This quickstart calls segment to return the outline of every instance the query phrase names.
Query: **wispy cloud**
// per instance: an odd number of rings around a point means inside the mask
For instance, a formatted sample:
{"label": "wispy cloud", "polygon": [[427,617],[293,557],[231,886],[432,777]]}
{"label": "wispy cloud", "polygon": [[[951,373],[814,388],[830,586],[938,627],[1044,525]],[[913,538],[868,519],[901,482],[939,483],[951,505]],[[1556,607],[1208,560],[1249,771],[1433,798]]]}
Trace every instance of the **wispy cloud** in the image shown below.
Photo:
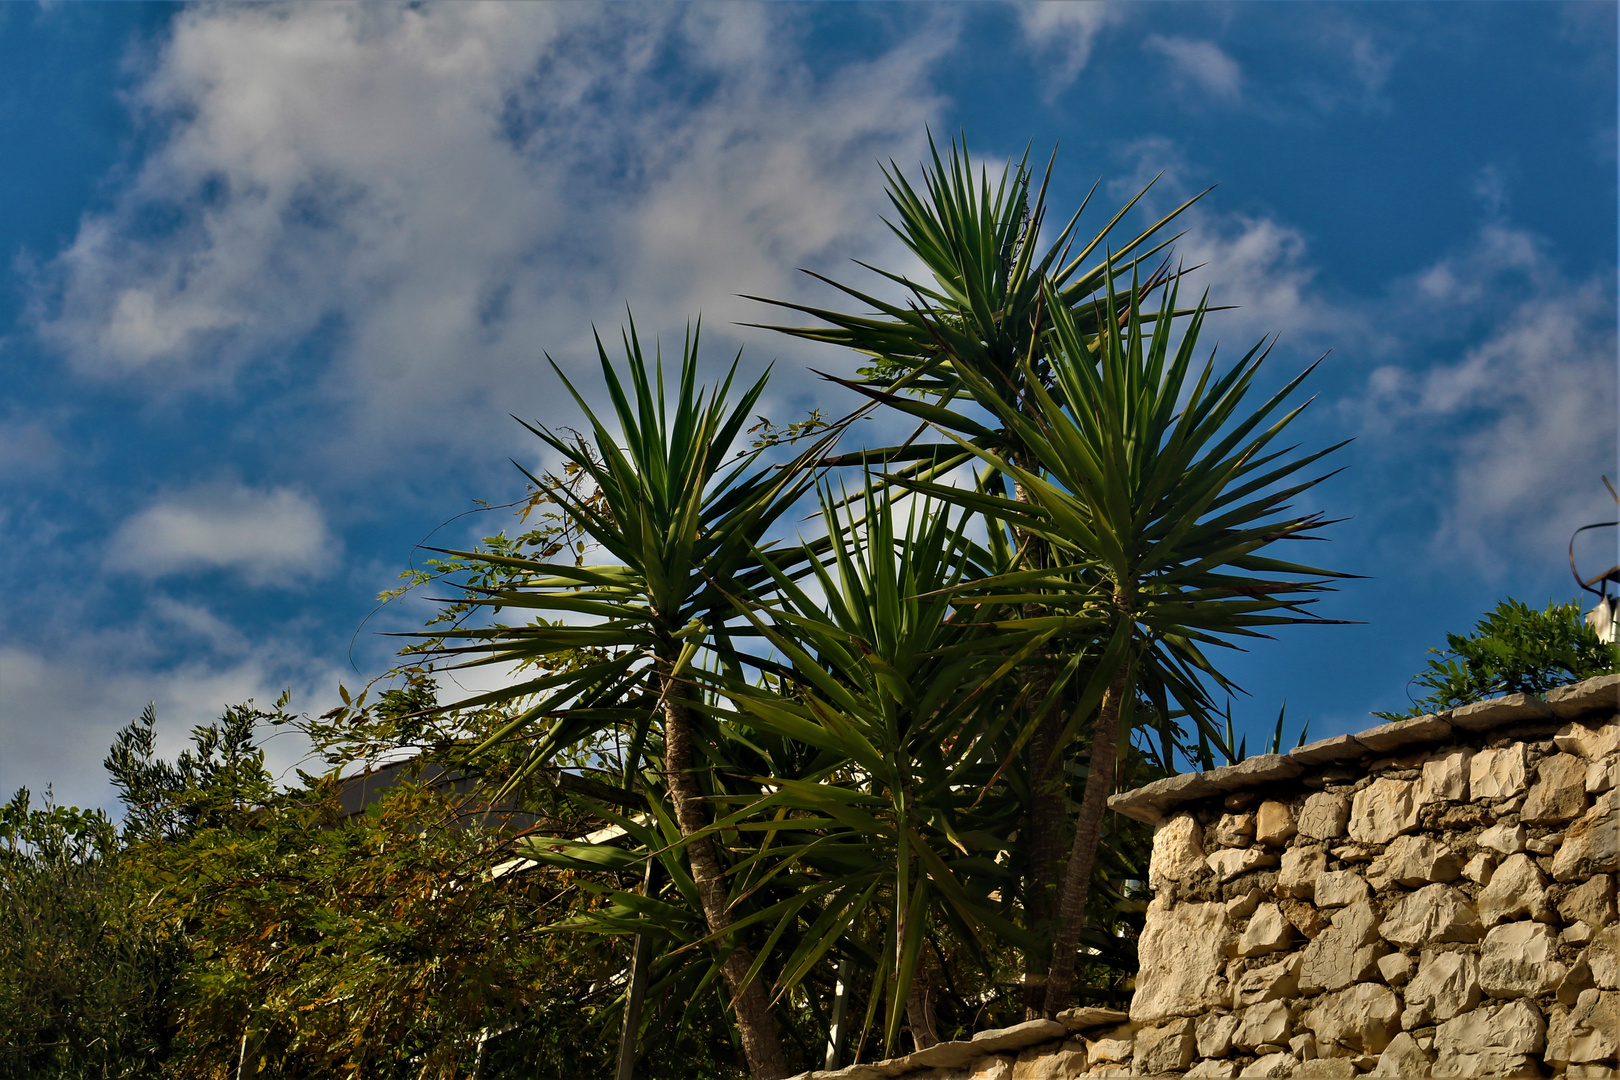
{"label": "wispy cloud", "polygon": [[1018,6],[1019,25],[1026,42],[1033,51],[1052,60],[1051,86],[1061,88],[1072,83],[1089,62],[1097,39],[1106,29],[1121,24],[1126,17],[1126,5],[1114,0],[1030,0]]}
{"label": "wispy cloud", "polygon": [[1244,81],[1242,69],[1237,62],[1213,41],[1155,35],[1146,38],[1144,43],[1147,48],[1164,56],[1169,64],[1172,81],[1185,90],[1229,103],[1241,99]]}
{"label": "wispy cloud", "polygon": [[74,241],[36,276],[34,327],[83,374],[128,380],[156,395],[232,385],[242,373],[285,366],[289,352],[316,340],[327,362],[309,392],[344,409],[343,446],[330,446],[334,468],[363,469],[398,441],[489,444],[487,420],[505,414],[514,399],[555,400],[543,348],[565,361],[584,350],[591,320],[617,323],[630,296],[645,327],[677,327],[702,306],[711,328],[759,311],[733,294],[797,295],[804,287],[793,268],[872,252],[892,242],[872,227],[881,197],[873,159],[912,157],[939,104],[928,71],[954,34],[949,17],[923,21],[895,50],[816,77],[794,54],[790,12],[740,9],[486,5],[196,8],[183,13],[132,100],[161,136],[111,209],[86,216]]}
{"label": "wispy cloud", "polygon": [[228,569],[255,586],[285,584],[326,569],[335,559],[334,543],[319,507],[306,495],[284,488],[261,490],[216,483],[162,498],[124,521],[113,537],[108,557],[109,567],[151,578],[200,570]]}

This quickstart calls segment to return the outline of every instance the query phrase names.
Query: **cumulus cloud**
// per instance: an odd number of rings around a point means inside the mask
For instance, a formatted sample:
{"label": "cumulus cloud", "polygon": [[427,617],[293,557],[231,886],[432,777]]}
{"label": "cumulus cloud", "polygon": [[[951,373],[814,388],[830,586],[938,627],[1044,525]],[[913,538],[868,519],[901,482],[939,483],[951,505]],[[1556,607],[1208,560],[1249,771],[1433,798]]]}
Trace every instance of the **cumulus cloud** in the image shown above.
{"label": "cumulus cloud", "polygon": [[301,575],[321,572],[334,557],[333,543],[319,507],[308,496],[282,487],[262,490],[230,485],[209,485],[162,498],[128,518],[118,529],[112,541],[108,562],[111,567],[150,578],[199,570],[229,569],[256,586],[288,583]]}
{"label": "cumulus cloud", "polygon": [[313,395],[344,410],[343,446],[329,449],[336,465],[365,469],[390,444],[489,442],[487,424],[521,399],[555,400],[542,349],[565,361],[584,352],[591,320],[616,324],[629,297],[645,327],[677,327],[702,307],[711,327],[761,312],[732,294],[801,295],[796,268],[892,246],[875,223],[881,196],[874,159],[913,157],[939,102],[928,86],[928,67],[952,39],[949,19],[922,25],[892,52],[814,75],[791,48],[791,11],[739,8],[461,4],[416,6],[198,7],[182,13],[131,100],[158,138],[110,209],[85,216],[73,242],[35,276],[35,329],[83,374],[136,380],[154,393],[233,384],[242,374],[297,363],[314,375]]}
{"label": "cumulus cloud", "polygon": [[1057,0],[1031,0],[1018,7],[1019,26],[1027,43],[1035,52],[1055,59],[1052,75],[1053,84],[1060,88],[1072,83],[1089,62],[1096,40],[1106,28],[1123,23],[1126,5],[1117,2]]}
{"label": "cumulus cloud", "polygon": [[1419,424],[1456,441],[1455,459],[1444,496],[1438,544],[1487,569],[1499,570],[1523,552],[1553,562],[1576,527],[1613,514],[1598,478],[1615,472],[1617,453],[1617,383],[1613,277],[1573,281],[1566,279],[1535,235],[1499,222],[1483,226],[1471,246],[1431,265],[1392,291],[1410,300],[1402,318],[1418,340],[1483,321],[1484,333],[1462,344],[1441,339],[1430,348],[1450,357],[1418,371],[1394,361],[1373,370],[1362,407],[1367,428],[1378,433]]}
{"label": "cumulus cloud", "polygon": [[1173,81],[1182,88],[1228,102],[1240,99],[1243,85],[1243,74],[1240,65],[1214,42],[1180,37],[1168,37],[1155,34],[1146,38],[1144,43],[1147,48],[1164,56],[1169,63]]}

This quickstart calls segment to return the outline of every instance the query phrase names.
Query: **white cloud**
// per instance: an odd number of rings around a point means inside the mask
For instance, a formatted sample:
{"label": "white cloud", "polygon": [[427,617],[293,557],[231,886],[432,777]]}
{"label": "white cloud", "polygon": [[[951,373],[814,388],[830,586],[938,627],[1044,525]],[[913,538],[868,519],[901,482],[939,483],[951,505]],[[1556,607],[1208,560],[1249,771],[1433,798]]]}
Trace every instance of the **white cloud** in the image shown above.
{"label": "white cloud", "polygon": [[1056,56],[1053,85],[1060,88],[1071,83],[1088,64],[1097,38],[1105,29],[1123,22],[1126,11],[1125,4],[1100,0],[1032,0],[1018,6],[1019,25],[1027,43],[1036,53]]}
{"label": "white cloud", "polygon": [[893,52],[814,77],[792,50],[791,12],[746,8],[462,4],[380,8],[340,5],[193,8],[181,15],[132,100],[160,136],[111,210],[86,216],[73,243],[36,275],[36,330],[84,374],[135,379],[158,396],[210,384],[227,387],[245,370],[288,365],[299,344],[317,340],[324,363],[311,392],[347,411],[323,445],[335,467],[367,469],[388,446],[490,445],[490,422],[530,401],[560,402],[541,350],[568,364],[584,356],[590,321],[617,324],[629,299],[646,330],[671,330],[702,309],[711,329],[764,312],[731,294],[806,295],[794,267],[893,250],[877,219],[882,194],[874,159],[911,159],[940,103],[928,86],[928,68],[952,38],[948,17],[924,24]]}
{"label": "white cloud", "polygon": [[1456,440],[1456,457],[1444,496],[1437,547],[1462,554],[1483,569],[1499,571],[1523,554],[1555,564],[1574,528],[1613,515],[1599,476],[1614,473],[1620,452],[1613,278],[1567,281],[1536,236],[1495,222],[1482,228],[1469,249],[1442,259],[1392,290],[1396,297],[1410,297],[1400,319],[1420,342],[1483,321],[1485,332],[1470,343],[1432,345],[1452,358],[1416,371],[1394,361],[1372,372],[1363,408],[1367,429],[1380,433],[1422,424]]}
{"label": "white cloud", "polygon": [[1145,38],[1146,47],[1164,56],[1169,61],[1173,81],[1180,86],[1223,101],[1235,101],[1242,95],[1243,73],[1238,63],[1212,41],[1155,35]]}
{"label": "white cloud", "polygon": [[119,527],[111,543],[108,559],[110,567],[149,577],[220,568],[234,570],[252,585],[280,584],[327,568],[335,553],[321,510],[308,496],[283,488],[260,490],[218,483],[165,497],[130,517]]}

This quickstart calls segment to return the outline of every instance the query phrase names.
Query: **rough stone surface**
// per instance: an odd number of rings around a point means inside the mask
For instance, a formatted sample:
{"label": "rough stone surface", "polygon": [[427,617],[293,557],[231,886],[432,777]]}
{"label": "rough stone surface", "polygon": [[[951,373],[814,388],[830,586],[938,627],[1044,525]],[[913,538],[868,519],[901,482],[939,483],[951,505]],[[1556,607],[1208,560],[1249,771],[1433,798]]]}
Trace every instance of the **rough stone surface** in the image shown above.
{"label": "rough stone surface", "polygon": [[1475,732],[1487,731],[1510,723],[1550,719],[1553,715],[1552,711],[1543,701],[1525,694],[1510,694],[1499,698],[1460,706],[1449,711],[1447,718],[1455,728]]}
{"label": "rough stone surface", "polygon": [[1233,1037],[1233,1045],[1251,1051],[1268,1044],[1285,1044],[1292,1033],[1289,1007],[1284,1001],[1272,1001],[1251,1006],[1244,1010],[1239,1026]]}
{"label": "rough stone surface", "polygon": [[1513,997],[1534,996],[1554,990],[1567,969],[1556,961],[1557,943],[1555,932],[1545,924],[1529,921],[1517,921],[1496,926],[1488,932],[1481,947],[1479,974],[1481,988],[1492,997]]}
{"label": "rough stone surface", "polygon": [[1552,877],[1561,882],[1585,880],[1597,874],[1612,873],[1620,869],[1620,788],[1601,795],[1591,808],[1566,831],[1562,844],[1553,858]]}
{"label": "rough stone surface", "polygon": [[1590,968],[1595,986],[1608,990],[1620,989],[1620,923],[1612,923],[1607,927],[1596,933],[1582,954],[1582,960]]}
{"label": "rough stone surface", "polygon": [[1189,1080],[1205,1080],[1205,1078],[1218,1078],[1226,1080],[1237,1076],[1241,1067],[1239,1062],[1229,1060],[1207,1059],[1197,1063],[1183,1075]]}
{"label": "rough stone surface", "polygon": [[1516,823],[1502,823],[1485,830],[1476,837],[1476,844],[1504,855],[1511,855],[1525,850],[1527,839],[1527,833],[1524,827]]}
{"label": "rough stone surface", "polygon": [[1219,882],[1225,882],[1256,869],[1278,865],[1278,854],[1256,847],[1244,848],[1223,848],[1208,856],[1205,861]]}
{"label": "rough stone surface", "polygon": [[1086,1041],[1086,1051],[1090,1062],[1122,1062],[1130,1060],[1134,1045],[1134,1029],[1128,1025],[1123,1025],[1102,1036]]}
{"label": "rough stone surface", "polygon": [[1019,1054],[1012,1067],[1010,1080],[1072,1080],[1086,1073],[1087,1059],[1083,1049],[1064,1049],[1050,1050],[1035,1046]]}
{"label": "rough stone surface", "polygon": [[1319,1047],[1329,1044],[1350,1052],[1376,1054],[1382,1052],[1399,1029],[1400,1005],[1395,993],[1387,987],[1371,983],[1359,983],[1343,991],[1327,994],[1314,1003],[1307,1014],[1306,1023],[1315,1034]]}
{"label": "rough stone surface", "polygon": [[1525,790],[1528,768],[1528,757],[1524,743],[1514,743],[1504,747],[1483,750],[1475,754],[1470,763],[1470,790],[1474,799],[1507,799]]}
{"label": "rough stone surface", "polygon": [[1365,844],[1387,844],[1397,836],[1418,827],[1420,805],[1416,797],[1417,782],[1380,777],[1367,787],[1355,793],[1352,802],[1348,831],[1350,839]]}
{"label": "rough stone surface", "polygon": [[1378,917],[1368,902],[1360,902],[1339,910],[1333,917],[1332,925],[1309,944],[1303,952],[1299,982],[1300,990],[1306,993],[1340,990],[1354,983],[1378,977],[1377,961],[1390,950],[1379,940]]}
{"label": "rough stone surface", "polygon": [[1366,881],[1353,871],[1326,871],[1318,875],[1314,889],[1315,904],[1320,908],[1333,908],[1342,907],[1371,898],[1371,890]]}
{"label": "rough stone surface", "polygon": [[1411,957],[1403,953],[1392,953],[1379,959],[1378,964],[1379,973],[1387,984],[1398,987],[1406,984],[1413,975],[1416,965]]}
{"label": "rough stone surface", "polygon": [[1257,816],[1253,813],[1233,813],[1229,812],[1222,815],[1209,831],[1210,846],[1229,847],[1248,847],[1254,840]]}
{"label": "rough stone surface", "polygon": [[1251,917],[1239,940],[1238,955],[1245,957],[1253,957],[1286,950],[1295,938],[1294,928],[1284,917],[1277,904],[1268,903],[1259,905]]}
{"label": "rough stone surface", "polygon": [[1481,921],[1487,928],[1507,920],[1525,917],[1546,921],[1553,915],[1547,901],[1547,878],[1529,855],[1520,853],[1505,859],[1477,898],[1476,905]]}
{"label": "rough stone surface", "polygon": [[1447,741],[1453,733],[1452,726],[1441,716],[1425,715],[1380,725],[1356,734],[1355,739],[1373,753],[1387,754],[1414,745],[1426,745]]}
{"label": "rough stone surface", "polygon": [[1070,1031],[1081,1031],[1105,1025],[1117,1025],[1128,1020],[1128,1014],[1118,1010],[1093,1007],[1071,1008],[1058,1013],[1055,1018]]}
{"label": "rough stone surface", "polygon": [[1611,674],[1590,679],[1551,690],[1545,695],[1545,700],[1556,716],[1563,718],[1577,717],[1593,712],[1603,711],[1611,715],[1620,709],[1620,674]]}
{"label": "rough stone surface", "polygon": [[1428,1076],[1432,1062],[1430,1058],[1421,1048],[1414,1037],[1403,1031],[1394,1036],[1381,1054],[1370,1075],[1376,1077],[1418,1078]]}
{"label": "rough stone surface", "polygon": [[1230,1014],[1207,1014],[1197,1020],[1195,1028],[1195,1042],[1198,1055],[1204,1058],[1224,1058],[1230,1051],[1240,1022],[1237,1016]]}
{"label": "rough stone surface", "polygon": [[1138,1071],[1148,1076],[1186,1069],[1195,1057],[1195,1021],[1190,1018],[1182,1018],[1160,1026],[1143,1028],[1137,1032],[1134,1049],[1134,1063]]}
{"label": "rough stone surface", "polygon": [[1488,884],[1492,877],[1497,864],[1495,856],[1486,852],[1477,852],[1465,865],[1462,872],[1462,876],[1470,881],[1483,886]]}
{"label": "rough stone surface", "polygon": [[1224,967],[1236,944],[1231,922],[1223,903],[1199,903],[1170,906],[1157,897],[1150,904],[1138,945],[1139,970],[1130,1010],[1131,1019],[1147,1024],[1179,1016],[1195,1015],[1224,1002],[1228,993],[1223,975]]}
{"label": "rough stone surface", "polygon": [[1590,1063],[1615,1065],[1620,1051],[1620,993],[1589,990],[1582,993],[1572,1009],[1555,1011],[1547,1033],[1546,1060],[1555,1065],[1584,1064]]}
{"label": "rough stone surface", "polygon": [[[1471,1054],[1494,1050],[1503,1056],[1537,1054],[1545,1047],[1546,1024],[1537,1009],[1528,1001],[1516,1001],[1498,1006],[1486,1005],[1440,1024],[1435,1035],[1437,1065]],[[1493,1076],[1499,1073],[1484,1070],[1440,1072],[1437,1066],[1436,1075],[1465,1076]]]}
{"label": "rough stone surface", "polygon": [[1170,881],[1190,881],[1207,870],[1202,842],[1202,829],[1195,817],[1188,813],[1178,813],[1155,829],[1149,872],[1149,885],[1157,891]]}
{"label": "rough stone surface", "polygon": [[[1295,953],[1281,961],[1248,970],[1239,977],[1235,986],[1235,1005],[1240,1006],[1249,1006],[1268,1001],[1292,999],[1298,991],[1298,983],[1302,962],[1302,955]],[[1201,1050],[1207,1056],[1216,1056]]]}
{"label": "rough stone surface", "polygon": [[1292,1074],[1295,1061],[1290,1053],[1279,1051],[1259,1057],[1252,1063],[1242,1067],[1238,1073],[1239,1077],[1287,1077]]}
{"label": "rough stone surface", "polygon": [[1256,818],[1255,841],[1268,846],[1281,846],[1298,833],[1292,810],[1287,803],[1274,800],[1266,800],[1258,809]]}
{"label": "rough stone surface", "polygon": [[1384,853],[1371,863],[1366,872],[1366,878],[1373,888],[1383,890],[1392,882],[1413,888],[1435,882],[1449,882],[1460,876],[1464,860],[1444,844],[1424,835],[1403,835],[1391,842]]}
{"label": "rough stone surface", "polygon": [[1299,835],[1310,840],[1329,840],[1345,836],[1351,809],[1351,798],[1341,793],[1317,792],[1307,797],[1302,806],[1297,825]]}
{"label": "rough stone surface", "polygon": [[1435,755],[1423,764],[1420,792],[1420,801],[1426,803],[1444,801],[1467,801],[1469,797],[1469,765],[1474,752],[1466,747]]}
{"label": "rough stone surface", "polygon": [[1616,893],[1614,876],[1609,874],[1598,874],[1569,892],[1557,906],[1558,913],[1567,922],[1584,922],[1595,929],[1604,927],[1616,919]]}
{"label": "rough stone surface", "polygon": [[1381,928],[1382,935],[1395,944],[1408,948],[1449,942],[1475,942],[1483,936],[1484,928],[1476,911],[1466,895],[1454,887],[1437,883],[1423,888],[1398,900],[1386,915]]}
{"label": "rough stone surface", "polygon": [[1599,794],[1613,789],[1620,785],[1620,757],[1612,757],[1606,760],[1592,762],[1587,766],[1584,782],[1585,791],[1589,794]]}
{"label": "rough stone surface", "polygon": [[1575,754],[1559,753],[1542,760],[1537,767],[1537,780],[1530,790],[1521,814],[1521,820],[1530,824],[1560,824],[1578,818],[1586,809],[1586,762]]}
{"label": "rough stone surface", "polygon": [[1478,975],[1478,961],[1472,953],[1425,950],[1417,974],[1403,992],[1408,1008],[1418,1010],[1419,1025],[1448,1020],[1476,1007],[1480,1003],[1482,995]]}
{"label": "rough stone surface", "polygon": [[1011,1050],[1020,1050],[1026,1047],[1066,1036],[1068,1032],[1067,1026],[1053,1020],[1037,1019],[1009,1027],[978,1032],[971,1038],[977,1053],[993,1053]]}
{"label": "rough stone surface", "polygon": [[1348,1057],[1324,1058],[1319,1057],[1303,1061],[1296,1067],[1291,1075],[1296,1080],[1307,1077],[1311,1080],[1348,1080],[1359,1075],[1353,1060]]}
{"label": "rough stone surface", "polygon": [[1589,760],[1596,760],[1620,751],[1620,727],[1612,723],[1604,724],[1572,723],[1564,726],[1553,738],[1558,750]]}
{"label": "rough stone surface", "polygon": [[1283,852],[1275,890],[1279,896],[1308,899],[1313,898],[1317,877],[1327,869],[1327,855],[1322,849],[1313,847],[1295,847]]}

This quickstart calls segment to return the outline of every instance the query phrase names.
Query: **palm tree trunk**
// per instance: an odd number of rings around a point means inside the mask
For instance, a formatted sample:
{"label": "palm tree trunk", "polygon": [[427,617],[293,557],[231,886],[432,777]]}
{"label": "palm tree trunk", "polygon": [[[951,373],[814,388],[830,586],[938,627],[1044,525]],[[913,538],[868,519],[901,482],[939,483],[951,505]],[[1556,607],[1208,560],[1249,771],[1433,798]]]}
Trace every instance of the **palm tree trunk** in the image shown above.
{"label": "palm tree trunk", "polygon": [[936,1019],[930,992],[929,965],[925,956],[919,955],[919,961],[908,991],[907,1004],[907,1019],[916,1050],[922,1050],[939,1042]]}
{"label": "palm tree trunk", "polygon": [[1047,978],[1044,1011],[1050,1017],[1069,1006],[1079,934],[1084,922],[1090,882],[1108,797],[1114,782],[1120,712],[1128,684],[1130,665],[1128,657],[1121,665],[1105,693],[1094,728],[1089,771],[1064,878],[1059,923],[1052,945],[1052,959]]}
{"label": "palm tree trunk", "polygon": [[[760,978],[744,983],[755,957],[741,939],[720,944],[732,947],[721,972],[733,996],[737,1026],[751,1075],[757,1080],[776,1080],[789,1074],[765,985]],[[692,713],[666,675],[661,677],[664,700],[666,771],[676,820],[683,837],[693,838],[709,824],[695,772]],[[710,838],[689,839],[685,851],[709,931],[719,935],[731,926],[728,886]]]}

